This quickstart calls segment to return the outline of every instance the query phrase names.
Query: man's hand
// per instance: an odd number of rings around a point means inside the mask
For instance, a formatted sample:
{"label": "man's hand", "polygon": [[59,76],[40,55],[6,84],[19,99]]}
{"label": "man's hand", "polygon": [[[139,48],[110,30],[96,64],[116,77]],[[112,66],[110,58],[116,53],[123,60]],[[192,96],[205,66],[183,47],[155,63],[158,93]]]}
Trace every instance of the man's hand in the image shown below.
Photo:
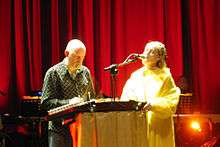
{"label": "man's hand", "polygon": [[82,102],[83,102],[83,98],[75,97],[69,100],[69,104],[78,104]]}

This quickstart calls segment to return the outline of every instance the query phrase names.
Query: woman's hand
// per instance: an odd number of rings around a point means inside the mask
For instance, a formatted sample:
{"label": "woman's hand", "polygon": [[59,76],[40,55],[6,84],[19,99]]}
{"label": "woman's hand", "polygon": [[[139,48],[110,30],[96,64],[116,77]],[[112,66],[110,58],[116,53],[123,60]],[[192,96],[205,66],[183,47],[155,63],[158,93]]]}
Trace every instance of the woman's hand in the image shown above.
{"label": "woman's hand", "polygon": [[151,108],[152,107],[150,103],[146,103],[143,108],[143,111],[149,111]]}

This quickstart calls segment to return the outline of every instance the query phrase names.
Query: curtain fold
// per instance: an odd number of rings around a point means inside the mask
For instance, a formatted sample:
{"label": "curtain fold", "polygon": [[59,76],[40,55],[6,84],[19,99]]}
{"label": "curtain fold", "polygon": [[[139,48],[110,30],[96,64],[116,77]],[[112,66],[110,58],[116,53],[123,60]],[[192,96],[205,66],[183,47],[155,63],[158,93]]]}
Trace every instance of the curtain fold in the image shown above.
{"label": "curtain fold", "polygon": [[59,18],[62,16],[59,16],[59,6],[58,2],[60,1],[57,0],[52,0],[51,3],[51,40],[52,38],[51,43],[51,54],[52,60],[51,58],[52,64],[53,65],[59,62],[60,58],[61,58],[60,51],[60,34],[59,25],[60,23]]}
{"label": "curtain fold", "polygon": [[10,98],[8,95],[8,93],[10,85],[12,73],[11,70],[12,70],[11,66],[12,67],[11,57],[12,53],[11,36],[11,13],[12,9],[11,6],[11,2],[9,1],[3,2],[5,1],[0,1],[0,18],[5,21],[1,21],[0,26],[0,41],[1,39],[0,49],[1,53],[0,54],[0,66],[2,70],[1,69],[0,76],[0,100],[1,98],[0,105],[0,110],[4,109],[8,104],[8,102]]}
{"label": "curtain fold", "polygon": [[73,16],[72,14],[73,10],[73,6],[72,8],[73,3],[72,0],[66,0],[66,8],[67,22],[67,40],[69,40],[73,38]]}
{"label": "curtain fold", "polygon": [[[25,11],[24,13],[25,8],[22,2],[22,0],[17,0],[19,1],[14,1],[14,27],[13,25],[15,32],[15,63],[16,73],[12,76],[16,76],[16,86],[18,93],[18,97],[20,97],[26,93],[27,91],[26,89],[28,85],[28,83],[24,83],[29,80],[28,77],[29,75],[25,66],[27,65],[27,51],[25,50],[26,46],[25,41],[26,41],[24,32],[25,33],[26,31],[24,25],[25,18],[24,17]],[[26,75],[27,73],[27,77]]]}
{"label": "curtain fold", "polygon": [[28,55],[28,59],[30,82],[30,87],[32,91],[36,91],[41,89],[42,79],[42,73],[41,68],[42,64],[41,60],[42,58],[41,45],[41,31],[40,4],[40,0],[32,1],[34,2],[26,0],[26,12],[27,16],[26,20],[27,32],[27,43]]}
{"label": "curtain fold", "polygon": [[94,40],[98,40],[99,39],[94,39],[94,25],[93,14],[94,16],[93,7],[93,0],[88,1],[84,0],[77,2],[77,22],[77,27],[78,37],[84,42],[87,49],[87,51],[85,59],[85,63],[88,67],[93,75],[94,75],[95,67],[95,53],[94,44]]}
{"label": "curtain fold", "polygon": [[165,7],[164,19],[165,23],[165,44],[167,49],[168,59],[167,57],[167,62],[175,79],[177,80],[180,77],[184,75],[183,72],[183,54],[182,35],[183,35],[182,30],[182,24],[181,5],[180,1],[165,1],[164,7]]}

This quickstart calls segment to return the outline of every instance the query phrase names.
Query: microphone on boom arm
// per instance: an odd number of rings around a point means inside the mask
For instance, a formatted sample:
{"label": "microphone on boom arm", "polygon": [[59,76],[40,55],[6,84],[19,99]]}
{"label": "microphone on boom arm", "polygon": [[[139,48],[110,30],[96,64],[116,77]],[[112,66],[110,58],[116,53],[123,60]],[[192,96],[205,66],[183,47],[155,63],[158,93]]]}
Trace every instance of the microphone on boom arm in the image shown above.
{"label": "microphone on boom arm", "polygon": [[[132,62],[135,62],[138,58],[140,59],[144,59],[148,58],[144,55],[142,54],[132,53],[134,54],[130,54],[126,59],[124,62],[117,64],[113,64],[108,67],[104,68],[104,72],[105,71],[115,68],[126,65]],[[132,57],[134,58],[131,58]]]}
{"label": "microphone on boom arm", "polygon": [[146,56],[142,54],[138,54],[134,53],[133,56],[136,58],[146,59],[147,57]]}

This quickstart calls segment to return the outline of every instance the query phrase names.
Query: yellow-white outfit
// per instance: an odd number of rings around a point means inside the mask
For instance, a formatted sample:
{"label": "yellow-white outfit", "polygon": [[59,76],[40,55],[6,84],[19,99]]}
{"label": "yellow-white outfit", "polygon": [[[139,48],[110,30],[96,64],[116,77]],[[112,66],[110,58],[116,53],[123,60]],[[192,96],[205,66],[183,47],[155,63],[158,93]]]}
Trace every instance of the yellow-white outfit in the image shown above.
{"label": "yellow-white outfit", "polygon": [[148,136],[147,137],[148,147],[161,147],[165,146],[170,147],[175,147],[174,123],[173,121],[172,114],[174,114],[176,110],[177,105],[179,101],[180,90],[175,84],[171,74],[169,68],[165,67],[161,69],[150,70],[145,67],[142,67],[133,73],[124,86],[121,98],[122,101],[127,101],[132,100],[151,103],[151,107],[150,111],[146,112],[147,120],[147,132]]}

